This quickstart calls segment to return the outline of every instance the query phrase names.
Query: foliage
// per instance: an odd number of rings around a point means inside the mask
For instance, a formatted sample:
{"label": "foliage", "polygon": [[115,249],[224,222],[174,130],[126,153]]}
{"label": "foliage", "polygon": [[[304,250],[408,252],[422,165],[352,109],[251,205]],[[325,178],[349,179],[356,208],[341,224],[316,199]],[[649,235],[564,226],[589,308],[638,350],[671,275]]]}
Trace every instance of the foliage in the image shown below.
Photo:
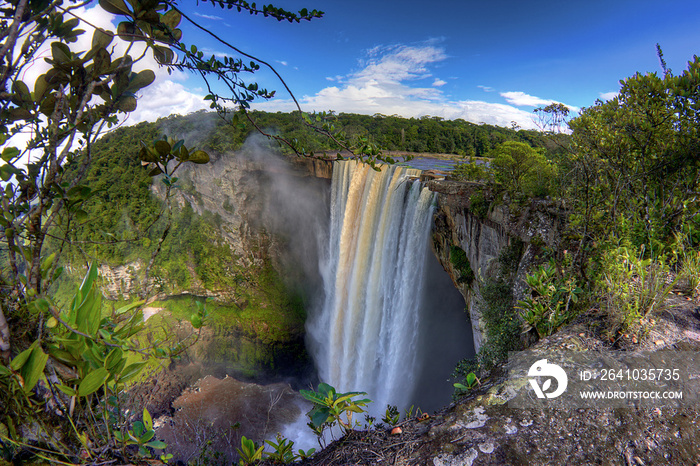
{"label": "foliage", "polygon": [[564,278],[558,276],[554,262],[541,266],[526,277],[526,281],[530,289],[531,295],[518,302],[517,308],[523,311],[521,315],[524,320],[525,331],[535,330],[539,338],[543,338],[552,334],[565,324],[571,321],[577,314],[575,307],[582,289],[577,286],[575,277],[571,276]]}
{"label": "foliage", "polygon": [[483,219],[487,217],[490,205],[490,204],[485,195],[483,190],[480,190],[473,193],[470,197],[469,201],[470,207],[470,211],[474,213],[478,218]]}
{"label": "foliage", "polygon": [[[514,307],[513,286],[523,246],[522,242],[515,240],[502,250],[498,258],[498,270],[496,276],[483,279],[479,276],[480,307],[486,330],[486,341],[474,358],[460,361],[451,375],[456,379],[465,381],[461,385],[469,386],[470,372],[483,377],[486,373],[494,369],[507,358],[509,351],[515,351],[521,349],[520,337],[521,331],[521,324],[520,317]],[[464,392],[458,386],[458,392]]]}
{"label": "foliage", "polygon": [[452,246],[450,250],[450,261],[458,273],[459,273],[458,282],[468,284],[466,285],[471,285],[475,277],[468,258],[465,251],[458,246]]}
{"label": "foliage", "polygon": [[697,124],[700,107],[700,59],[695,57],[681,75],[674,75],[666,68],[662,77],[654,73],[638,74],[622,81],[619,96],[606,102],[599,102],[581,112],[580,116],[571,121],[572,141],[570,154],[563,160],[563,167],[569,175],[563,193],[573,207],[571,227],[579,242],[580,263],[587,263],[585,255],[597,254],[589,246],[596,243],[600,246],[608,238],[627,239],[635,246],[644,246],[645,254],[658,256],[664,253],[666,245],[672,243],[673,234],[689,227],[695,236],[698,230],[698,216],[700,205],[697,201],[700,161],[697,156],[700,143]]}
{"label": "foliage", "polygon": [[457,390],[457,395],[460,392],[467,392],[475,388],[481,384],[479,379],[474,372],[471,372],[465,375],[465,384],[459,383],[454,383],[453,385]]}
{"label": "foliage", "polygon": [[493,173],[485,160],[476,160],[472,155],[468,161],[457,164],[450,173],[450,178],[462,181],[492,181]]}
{"label": "foliage", "polygon": [[677,279],[677,284],[683,293],[691,297],[695,297],[698,294],[700,285],[700,251],[689,251],[684,254],[678,274]]}
{"label": "foliage", "polygon": [[496,181],[503,184],[508,192],[512,194],[523,194],[529,197],[541,197],[549,193],[551,183],[556,173],[556,168],[545,158],[543,149],[535,149],[525,143],[513,141],[508,141],[499,145],[488,155],[492,157],[490,166],[494,173]]}
{"label": "foliage", "polygon": [[[76,292],[67,310],[59,310],[50,298],[38,298],[31,303],[32,312],[43,314],[48,332],[42,341],[38,340],[27,349],[16,356],[8,367],[0,366],[0,389],[9,397],[5,420],[11,425],[20,425],[28,416],[45,431],[49,440],[57,421],[67,422],[70,427],[62,442],[47,440],[50,450],[37,448],[37,454],[48,459],[53,455],[75,461],[77,452],[70,447],[72,440],[78,443],[87,457],[97,461],[107,450],[96,446],[107,445],[113,449],[120,449],[125,456],[128,446],[135,445],[140,456],[150,456],[150,449],[163,449],[166,445],[153,439],[155,433],[149,413],[144,409],[142,421],[129,421],[122,409],[125,388],[144,368],[149,358],[174,358],[181,349],[179,345],[169,349],[161,340],[151,342],[153,346],[146,348],[140,346],[134,337],[144,327],[140,307],[144,302],[132,303],[114,311],[110,316],[102,317],[102,298],[97,281],[97,267],[93,265],[89,269],[81,285]],[[24,445],[22,437],[12,428],[10,435],[2,439],[10,444]],[[38,409],[47,402],[54,407],[59,416],[40,415]],[[43,391],[48,392],[46,400],[32,396]],[[62,378],[56,378],[56,365],[60,365]]]}
{"label": "foliage", "polygon": [[664,260],[659,258],[644,258],[643,251],[639,251],[634,248],[624,246],[610,251],[605,255],[602,276],[601,291],[605,300],[605,308],[613,332],[637,332],[646,319],[663,310],[667,306],[664,302],[675,284],[675,280],[669,280],[668,267]]}
{"label": "foliage", "polygon": [[301,395],[314,405],[307,415],[310,420],[309,426],[319,435],[319,440],[324,430],[337,424],[341,427],[348,433],[355,427],[357,421],[353,422],[353,413],[359,414],[365,412],[364,407],[372,401],[367,398],[356,400],[355,397],[366,395],[366,392],[357,392],[337,393],[335,388],[325,383],[320,383],[316,391],[310,390],[300,390]]}
{"label": "foliage", "polygon": [[[272,447],[273,451],[265,451],[266,458],[277,464],[288,464],[293,462],[299,458],[300,456],[294,453],[293,448],[294,442],[282,437],[278,434],[275,441],[269,440],[264,441],[266,444]],[[312,453],[304,452],[305,456]]]}
{"label": "foliage", "polygon": [[395,426],[398,424],[400,417],[400,413],[397,407],[392,405],[387,405],[384,416],[383,415],[382,421],[390,426]]}
{"label": "foliage", "polygon": [[116,440],[126,445],[133,445],[137,446],[139,455],[144,456],[149,456],[149,452],[146,447],[163,450],[167,445],[163,442],[158,440],[153,440],[155,433],[151,416],[147,409],[143,409],[143,421],[135,421],[132,425],[132,429],[128,430],[125,435],[118,431],[114,433]]}
{"label": "foliage", "polygon": [[252,440],[242,436],[241,441],[241,448],[237,450],[240,457],[239,465],[243,466],[253,464],[258,461],[262,460],[263,456],[264,446],[260,446]]}

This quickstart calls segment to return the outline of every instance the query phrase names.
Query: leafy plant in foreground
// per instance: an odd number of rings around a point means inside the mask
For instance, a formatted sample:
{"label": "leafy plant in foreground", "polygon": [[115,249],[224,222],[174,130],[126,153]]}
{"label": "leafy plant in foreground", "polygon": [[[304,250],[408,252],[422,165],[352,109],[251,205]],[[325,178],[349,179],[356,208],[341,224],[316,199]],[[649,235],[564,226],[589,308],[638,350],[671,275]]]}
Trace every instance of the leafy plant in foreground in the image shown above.
{"label": "leafy plant in foreground", "polygon": [[471,372],[466,375],[465,380],[465,384],[459,383],[454,383],[453,386],[459,391],[463,392],[467,392],[475,388],[481,384],[479,379],[474,372]]}
{"label": "leafy plant in foreground", "polygon": [[538,267],[532,274],[526,276],[526,281],[531,291],[531,295],[518,302],[517,308],[523,311],[521,315],[524,319],[525,331],[533,329],[537,332],[538,337],[542,338],[550,335],[567,323],[576,315],[574,306],[578,301],[578,296],[583,290],[577,286],[576,280],[573,276],[563,279],[557,277],[554,262]]}
{"label": "leafy plant in foreground", "polygon": [[239,465],[243,466],[247,465],[252,464],[262,459],[263,452],[264,450],[264,446],[260,446],[252,440],[242,436],[241,441],[241,448],[237,450],[238,453],[241,459],[239,461]]}
{"label": "leafy plant in foreground", "polygon": [[307,415],[310,420],[309,426],[320,436],[326,428],[338,424],[348,433],[351,432],[358,421],[353,422],[353,413],[359,414],[365,412],[364,407],[372,401],[369,399],[363,399],[355,400],[356,397],[366,395],[366,392],[359,392],[337,393],[335,388],[325,383],[320,383],[317,391],[309,390],[299,390],[304,398],[313,403],[313,407]]}

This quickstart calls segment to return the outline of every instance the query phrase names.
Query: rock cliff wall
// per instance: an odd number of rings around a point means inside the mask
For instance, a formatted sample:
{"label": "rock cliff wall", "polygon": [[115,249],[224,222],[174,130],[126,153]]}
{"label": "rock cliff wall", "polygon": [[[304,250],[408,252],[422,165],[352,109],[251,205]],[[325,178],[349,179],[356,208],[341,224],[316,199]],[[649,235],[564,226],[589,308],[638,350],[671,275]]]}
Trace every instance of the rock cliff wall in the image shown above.
{"label": "rock cliff wall", "polygon": [[[484,187],[477,183],[460,182],[444,180],[430,180],[427,187],[437,194],[437,206],[434,216],[433,241],[433,251],[452,279],[455,286],[464,296],[472,323],[476,351],[485,343],[486,329],[482,315],[483,303],[479,286],[488,278],[496,278],[498,271],[497,259],[503,250],[521,240],[523,244],[519,254],[514,289],[514,300],[522,299],[526,286],[524,278],[544,245],[555,249],[559,242],[565,213],[550,201],[536,200],[517,211],[508,206],[508,201],[488,202],[484,197]],[[455,260],[454,247],[463,250],[474,278],[465,280],[465,265]]]}

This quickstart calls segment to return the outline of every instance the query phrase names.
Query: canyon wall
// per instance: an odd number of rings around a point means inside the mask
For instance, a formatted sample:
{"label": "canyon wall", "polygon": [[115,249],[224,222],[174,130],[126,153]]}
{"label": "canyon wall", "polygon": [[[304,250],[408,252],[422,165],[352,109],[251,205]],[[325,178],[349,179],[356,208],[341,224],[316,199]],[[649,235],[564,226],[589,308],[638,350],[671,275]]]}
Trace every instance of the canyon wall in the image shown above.
{"label": "canyon wall", "polygon": [[[472,324],[475,349],[479,349],[485,341],[486,330],[482,312],[484,306],[480,290],[481,285],[490,278],[496,278],[499,272],[498,258],[502,251],[518,242],[522,242],[522,248],[518,248],[517,269],[513,292],[515,301],[522,298],[526,289],[525,276],[543,247],[557,248],[565,215],[563,210],[548,200],[534,200],[516,210],[507,199],[489,202],[484,199],[489,197],[489,192],[484,196],[484,186],[478,183],[443,180],[426,180],[431,191],[437,193],[437,206],[434,216],[433,237],[433,251],[451,278],[455,286],[464,297]],[[455,263],[454,247],[460,248],[466,254],[467,264],[473,274],[473,279],[465,279],[464,265]]]}

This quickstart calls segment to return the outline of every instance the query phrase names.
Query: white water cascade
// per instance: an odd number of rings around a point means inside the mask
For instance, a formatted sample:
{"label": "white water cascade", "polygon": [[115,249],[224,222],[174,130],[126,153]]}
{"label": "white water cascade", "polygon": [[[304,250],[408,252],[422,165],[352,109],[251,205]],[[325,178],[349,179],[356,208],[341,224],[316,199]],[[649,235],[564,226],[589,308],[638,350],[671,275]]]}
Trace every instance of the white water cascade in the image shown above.
{"label": "white water cascade", "polygon": [[432,220],[434,194],[410,178],[419,175],[420,171],[397,166],[383,166],[380,172],[354,161],[336,162],[333,171],[329,239],[320,264],[325,296],[322,310],[311,315],[307,324],[311,350],[317,364],[320,379],[343,391],[365,391],[374,402],[373,407],[382,411],[389,404],[404,407],[409,404],[420,373],[417,366],[422,324],[421,307],[428,239]]}

